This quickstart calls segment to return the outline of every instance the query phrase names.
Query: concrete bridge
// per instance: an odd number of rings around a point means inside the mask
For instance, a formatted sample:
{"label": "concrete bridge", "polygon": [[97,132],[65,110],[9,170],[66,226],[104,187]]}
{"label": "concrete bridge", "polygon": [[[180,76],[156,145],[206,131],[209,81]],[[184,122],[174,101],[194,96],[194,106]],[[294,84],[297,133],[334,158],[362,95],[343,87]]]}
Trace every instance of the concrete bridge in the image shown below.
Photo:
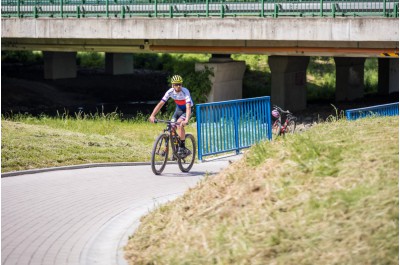
{"label": "concrete bridge", "polygon": [[351,100],[363,96],[364,62],[367,57],[379,57],[379,71],[380,93],[388,93],[399,90],[398,52],[399,42],[399,18],[375,17],[320,17],[306,18],[284,17],[280,18],[250,17],[220,18],[211,17],[201,18],[186,17],[174,18],[57,18],[6,18],[2,17],[2,50],[44,50],[45,78],[51,79],[76,77],[75,51],[99,51],[106,52],[106,71],[113,74],[125,74],[133,72],[133,63],[131,53],[167,53],[171,52],[188,53],[209,53],[214,54],[209,62],[195,65],[197,71],[207,66],[214,69],[213,88],[208,101],[215,101],[242,98],[242,81],[245,68],[245,62],[231,60],[229,55],[233,53],[268,55],[272,76],[272,102],[294,111],[306,108],[306,71],[310,56],[334,56],[336,66],[336,100]]}

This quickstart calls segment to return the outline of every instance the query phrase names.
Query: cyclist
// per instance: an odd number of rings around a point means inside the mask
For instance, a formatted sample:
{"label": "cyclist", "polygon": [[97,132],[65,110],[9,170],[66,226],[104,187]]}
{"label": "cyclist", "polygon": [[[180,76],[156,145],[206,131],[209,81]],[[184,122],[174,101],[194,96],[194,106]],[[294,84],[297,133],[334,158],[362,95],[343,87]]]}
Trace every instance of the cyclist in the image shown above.
{"label": "cyclist", "polygon": [[191,107],[193,106],[193,102],[191,98],[190,93],[188,89],[182,86],[183,81],[182,77],[178,75],[174,75],[171,79],[172,87],[166,92],[164,96],[154,109],[149,119],[150,122],[154,123],[155,117],[160,110],[170,97],[176,102],[176,108],[171,120],[171,121],[181,123],[177,127],[177,132],[181,140],[178,150],[178,155],[189,155],[189,150],[185,146],[185,131],[184,127],[189,121],[191,114]]}

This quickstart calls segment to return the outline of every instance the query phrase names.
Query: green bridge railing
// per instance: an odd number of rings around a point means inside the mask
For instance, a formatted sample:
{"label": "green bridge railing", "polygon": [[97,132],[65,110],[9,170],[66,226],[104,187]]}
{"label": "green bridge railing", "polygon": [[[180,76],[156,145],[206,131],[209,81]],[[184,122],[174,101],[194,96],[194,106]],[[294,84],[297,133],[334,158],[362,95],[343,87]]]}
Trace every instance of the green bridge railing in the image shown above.
{"label": "green bridge railing", "polygon": [[1,0],[1,17],[16,17],[20,18],[29,17],[59,17],[57,18],[70,17],[80,18],[85,17],[115,17],[119,18],[136,17],[236,17],[244,16],[261,17],[271,17],[275,18],[288,16],[295,17],[358,17],[362,16],[383,17],[393,17],[397,18],[399,14],[399,0],[383,0],[379,1],[351,0],[347,1],[311,0],[307,1],[299,0],[263,0],[237,1],[193,0],[91,0]]}

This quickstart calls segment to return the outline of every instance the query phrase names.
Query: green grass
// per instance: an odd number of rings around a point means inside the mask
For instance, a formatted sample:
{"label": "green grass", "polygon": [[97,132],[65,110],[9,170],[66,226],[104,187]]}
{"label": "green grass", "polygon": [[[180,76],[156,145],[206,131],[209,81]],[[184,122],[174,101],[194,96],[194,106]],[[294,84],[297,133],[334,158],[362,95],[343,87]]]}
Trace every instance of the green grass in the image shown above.
{"label": "green grass", "polygon": [[[139,162],[150,161],[150,154],[154,140],[164,129],[164,124],[152,124],[145,121],[147,117],[138,117],[134,120],[121,120],[119,116],[115,114],[100,114],[88,115],[78,114],[72,117],[65,114],[59,117],[53,118],[47,116],[35,117],[24,115],[16,115],[7,118],[3,117],[1,126],[2,138],[2,172],[59,166],[91,163],[112,162]],[[196,133],[193,124],[188,127],[187,132]]]}
{"label": "green grass", "polygon": [[399,138],[398,117],[375,118],[363,119],[351,122],[341,119],[329,119],[333,122],[322,123],[301,134],[289,135],[271,142],[261,143],[253,147],[245,154],[244,158],[216,176],[209,176],[176,200],[160,207],[142,218],[140,226],[130,240],[124,251],[131,264],[398,264],[398,205]]}

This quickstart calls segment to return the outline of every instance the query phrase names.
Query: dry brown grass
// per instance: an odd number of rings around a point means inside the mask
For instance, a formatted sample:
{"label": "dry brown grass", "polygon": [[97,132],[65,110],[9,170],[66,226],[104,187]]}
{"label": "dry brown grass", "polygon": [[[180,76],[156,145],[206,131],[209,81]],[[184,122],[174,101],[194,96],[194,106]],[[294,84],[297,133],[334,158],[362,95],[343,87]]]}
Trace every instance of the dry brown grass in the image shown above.
{"label": "dry brown grass", "polygon": [[209,176],[176,201],[163,205],[143,218],[142,224],[131,238],[126,248],[126,256],[131,264],[397,264],[398,260],[398,117],[366,119],[353,122],[342,121],[318,125],[305,133],[253,147],[244,158],[216,176]]}

